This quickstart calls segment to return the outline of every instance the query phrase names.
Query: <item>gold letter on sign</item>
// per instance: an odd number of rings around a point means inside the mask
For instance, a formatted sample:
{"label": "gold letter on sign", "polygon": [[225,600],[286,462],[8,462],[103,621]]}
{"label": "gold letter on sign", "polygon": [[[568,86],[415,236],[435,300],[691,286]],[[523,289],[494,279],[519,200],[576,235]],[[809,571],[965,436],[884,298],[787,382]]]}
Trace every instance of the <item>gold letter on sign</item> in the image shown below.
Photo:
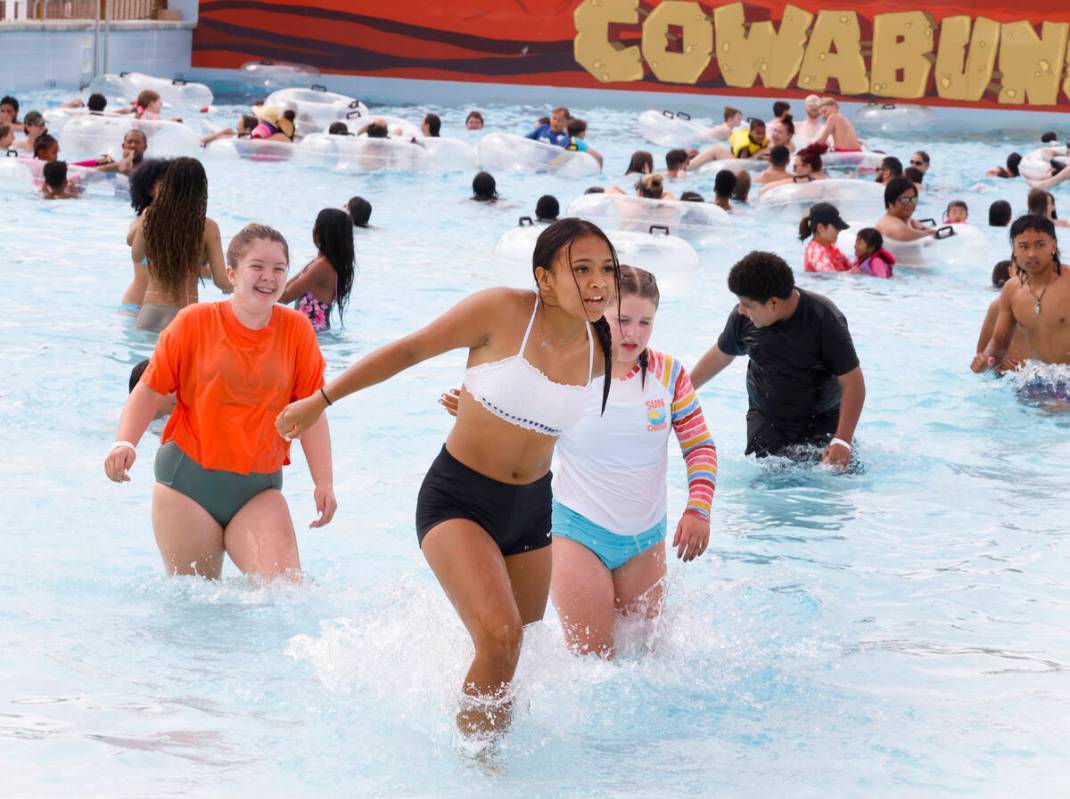
{"label": "gold letter on sign", "polygon": [[838,79],[840,94],[859,94],[867,92],[869,88],[865,64],[861,54],[860,29],[855,11],[833,11],[821,10],[818,15],[804,58],[797,83],[799,89],[817,93],[824,91],[830,78]]}
{"label": "gold letter on sign", "polygon": [[[657,78],[664,82],[695,83],[711,61],[713,46],[713,31],[709,20],[697,2],[683,2],[679,0],[665,0],[649,14],[643,25],[642,42],[642,54]],[[670,26],[682,28],[682,39],[678,53],[668,49],[668,38]]]}
{"label": "gold letter on sign", "polygon": [[[872,93],[880,96],[900,98],[919,98],[924,96],[932,63],[934,25],[931,19],[920,11],[879,14],[874,18],[871,74],[870,79]],[[901,81],[897,76],[901,70],[902,76]]]}
{"label": "gold letter on sign", "polygon": [[948,99],[974,102],[980,99],[990,84],[999,43],[1000,23],[980,16],[974,22],[971,36],[971,21],[969,16],[945,17],[941,22],[936,65],[936,88],[939,96]]}
{"label": "gold letter on sign", "polygon": [[1041,37],[1037,36],[1033,26],[1025,20],[1003,25],[999,57],[999,68],[1002,74],[998,103],[1014,104],[1055,105],[1063,70],[1064,58],[1070,24],[1043,22]]}
{"label": "gold letter on sign", "polygon": [[574,11],[574,21],[577,33],[574,42],[574,59],[601,82],[641,81],[644,73],[639,46],[622,47],[619,43],[608,42],[609,23],[631,24],[639,25],[638,0],[585,0]]}
{"label": "gold letter on sign", "polygon": [[742,3],[735,3],[714,9],[714,22],[716,37],[716,50],[719,67],[727,86],[750,88],[758,76],[766,88],[785,89],[796,75],[802,62],[809,27],[813,20],[813,15],[789,4],[785,6],[779,30],[775,30],[772,21],[752,22],[747,33]]}

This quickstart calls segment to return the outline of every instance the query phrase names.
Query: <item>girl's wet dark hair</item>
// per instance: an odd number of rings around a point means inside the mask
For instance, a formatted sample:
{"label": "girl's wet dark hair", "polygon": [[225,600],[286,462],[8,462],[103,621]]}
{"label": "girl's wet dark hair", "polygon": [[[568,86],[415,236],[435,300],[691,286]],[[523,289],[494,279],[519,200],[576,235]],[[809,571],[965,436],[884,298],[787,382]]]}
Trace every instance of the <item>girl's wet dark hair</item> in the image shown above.
{"label": "girl's wet dark hair", "polygon": [[1057,243],[1053,257],[1055,274],[1060,274],[1061,268],[1060,256],[1058,248],[1056,231],[1053,222],[1044,216],[1032,213],[1021,216],[1010,225],[1009,236],[1012,246],[1012,259],[1013,257],[1013,240],[1024,232],[1035,231],[1046,234]]}
{"label": "girl's wet dark hair", "polygon": [[868,227],[858,231],[856,238],[863,241],[872,254],[878,252],[883,246],[883,236],[876,228]]}
{"label": "girl's wet dark hair", "polygon": [[902,195],[909,191],[914,191],[917,196],[917,190],[912,181],[903,176],[893,178],[886,184],[884,194],[884,201],[886,209],[892,207]]}
{"label": "girl's wet dark hair", "polygon": [[344,311],[347,306],[354,279],[355,261],[352,220],[348,213],[339,209],[328,208],[320,211],[314,224],[313,231],[314,240],[320,252],[329,262],[337,274],[336,299],[339,320],[342,324]]}
{"label": "girl's wet dark hair", "polygon": [[152,201],[152,192],[154,187],[167,171],[170,161],[166,159],[150,159],[142,160],[140,165],[129,178],[129,192],[132,207],[139,217],[148,208]]}
{"label": "girl's wet dark hair", "polygon": [[473,199],[485,202],[497,200],[498,196],[496,189],[496,182],[493,176],[484,170],[475,175],[472,182]]}
{"label": "girl's wet dark hair", "polygon": [[[594,236],[604,241],[609,249],[613,263],[615,292],[617,300],[618,316],[620,311],[621,269],[615,248],[604,232],[594,223],[573,217],[566,217],[549,224],[537,238],[532,255],[532,270],[534,275],[538,266],[551,271],[557,255],[564,250],[566,260],[578,291],[579,283],[571,269],[571,250],[575,241],[586,236]],[[601,408],[604,414],[612,379],[612,336],[608,321],[604,316],[591,324],[603,350],[604,360],[604,382]]]}
{"label": "girl's wet dark hair", "polygon": [[429,136],[434,137],[440,137],[441,120],[439,116],[433,113],[427,113],[423,121],[428,126]]}
{"label": "girl's wet dark hair", "polygon": [[[655,277],[652,273],[637,267],[622,265],[620,269],[620,285],[618,297],[618,304],[625,296],[635,296],[652,301],[656,310],[660,302],[660,294]],[[641,385],[645,388],[645,379],[648,368],[649,355],[646,348],[640,353],[638,361],[641,369]]]}
{"label": "girl's wet dark hair", "polygon": [[540,221],[554,221],[560,216],[560,208],[559,201],[552,195],[541,195],[538,200],[535,208],[536,218]]}
{"label": "girl's wet dark hair", "polygon": [[1019,177],[1020,175],[1019,168],[1022,157],[1021,153],[1013,152],[1007,156],[1006,163],[1006,171],[1013,177]]}
{"label": "girl's wet dark hair", "polygon": [[250,114],[242,114],[240,118],[242,122],[242,126],[245,128],[247,137],[258,125],[259,121],[255,115]]}
{"label": "girl's wet dark hair", "polygon": [[633,152],[628,166],[624,175],[635,173],[644,174],[653,172],[654,168],[654,161],[651,152],[641,150]]}
{"label": "girl's wet dark hair", "polygon": [[67,182],[68,168],[66,161],[55,160],[47,163],[43,167],[42,174],[44,182],[47,186],[55,191],[59,191],[65,188]]}
{"label": "girl's wet dark hair", "polygon": [[347,203],[347,211],[354,227],[368,227],[369,222],[372,209],[371,203],[361,196],[352,196]]}
{"label": "girl's wet dark hair", "polygon": [[716,174],[714,182],[714,192],[716,197],[730,198],[736,187],[738,179],[734,173],[727,169],[723,169]]}
{"label": "girl's wet dark hair", "polygon": [[128,392],[131,394],[138,384],[144,372],[150,363],[149,359],[144,359],[138,363],[132,368],[128,383]]}
{"label": "girl's wet dark hair", "polygon": [[1010,224],[1012,213],[1012,208],[1009,202],[1005,200],[997,200],[992,203],[989,208],[989,226],[1006,226]]}

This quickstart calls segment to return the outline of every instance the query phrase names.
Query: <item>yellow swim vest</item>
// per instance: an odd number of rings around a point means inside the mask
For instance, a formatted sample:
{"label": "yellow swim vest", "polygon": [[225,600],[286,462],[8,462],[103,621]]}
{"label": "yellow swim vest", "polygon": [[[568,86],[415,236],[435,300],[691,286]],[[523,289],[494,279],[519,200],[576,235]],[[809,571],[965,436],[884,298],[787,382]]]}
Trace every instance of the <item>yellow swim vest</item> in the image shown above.
{"label": "yellow swim vest", "polygon": [[729,140],[730,149],[736,158],[752,156],[763,148],[767,143],[767,139],[763,139],[762,144],[755,144],[750,138],[750,129],[742,129],[734,132],[730,135]]}

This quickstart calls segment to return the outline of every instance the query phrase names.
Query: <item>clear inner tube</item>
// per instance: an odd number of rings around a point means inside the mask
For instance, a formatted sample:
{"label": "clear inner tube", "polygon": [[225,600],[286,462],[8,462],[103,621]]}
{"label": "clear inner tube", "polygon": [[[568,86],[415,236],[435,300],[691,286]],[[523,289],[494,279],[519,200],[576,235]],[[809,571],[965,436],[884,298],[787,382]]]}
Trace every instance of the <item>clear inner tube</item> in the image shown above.
{"label": "clear inner tube", "polygon": [[478,161],[484,169],[496,171],[541,172],[576,178],[600,174],[601,168],[595,159],[586,152],[573,151],[513,134],[492,133],[483,137],[477,146]]}

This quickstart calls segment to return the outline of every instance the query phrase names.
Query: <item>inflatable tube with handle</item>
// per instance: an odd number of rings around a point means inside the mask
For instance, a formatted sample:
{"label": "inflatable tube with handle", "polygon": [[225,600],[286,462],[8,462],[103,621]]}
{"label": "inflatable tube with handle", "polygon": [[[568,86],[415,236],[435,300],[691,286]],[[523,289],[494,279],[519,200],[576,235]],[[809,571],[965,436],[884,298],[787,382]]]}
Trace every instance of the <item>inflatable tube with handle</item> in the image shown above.
{"label": "inflatable tube with handle", "polygon": [[[700,260],[697,252],[687,241],[668,233],[666,227],[653,225],[648,232],[613,230],[604,230],[617,251],[620,263],[645,269],[656,275],[663,299],[681,298],[686,291],[694,287],[700,272]],[[518,226],[506,232],[495,245],[494,254],[503,262],[498,277],[509,286],[528,288],[533,282],[531,268],[533,251],[537,238],[546,228],[545,224],[536,223],[529,217],[521,217]]]}
{"label": "inflatable tube with handle", "polygon": [[594,222],[604,229],[610,229],[647,233],[655,226],[696,246],[708,246],[724,242],[731,233],[731,218],[724,210],[710,203],[650,199],[627,195],[598,193],[583,195],[570,202],[566,215],[579,217]]}

